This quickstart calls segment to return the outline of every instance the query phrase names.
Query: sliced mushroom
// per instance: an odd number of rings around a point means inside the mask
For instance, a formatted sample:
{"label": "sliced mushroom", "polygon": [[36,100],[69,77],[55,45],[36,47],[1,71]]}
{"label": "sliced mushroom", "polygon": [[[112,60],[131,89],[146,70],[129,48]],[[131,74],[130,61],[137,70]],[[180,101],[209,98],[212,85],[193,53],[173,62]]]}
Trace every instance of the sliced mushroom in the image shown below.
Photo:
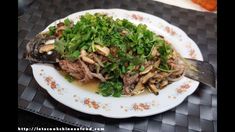
{"label": "sliced mushroom", "polygon": [[164,72],[162,72],[156,73],[158,72],[156,72],[153,78],[155,79],[157,83],[158,83],[165,79],[166,77],[167,79],[168,73],[165,74]]}
{"label": "sliced mushroom", "polygon": [[110,49],[108,47],[97,45],[95,45],[95,49],[96,48],[98,53],[102,55],[107,56],[110,54]]}
{"label": "sliced mushroom", "polygon": [[159,59],[152,65],[156,68],[158,68],[160,64],[160,59]]}
{"label": "sliced mushroom", "polygon": [[143,72],[140,72],[140,75],[146,74],[152,70],[153,66],[154,65],[152,65],[148,66]]}
{"label": "sliced mushroom", "polygon": [[152,92],[156,95],[158,95],[159,90],[157,88],[154,84],[150,84],[149,82],[149,87],[151,91]]}
{"label": "sliced mushroom", "polygon": [[154,57],[158,55],[159,54],[156,47],[153,47],[152,52],[151,50],[151,55]]}
{"label": "sliced mushroom", "polygon": [[88,57],[87,56],[87,52],[86,51],[82,49],[81,51],[81,55],[80,56],[84,62],[86,62],[90,64],[96,64],[94,63],[96,62]]}
{"label": "sliced mushroom", "polygon": [[81,55],[79,56],[87,56],[87,52],[83,49],[81,51]]}
{"label": "sliced mushroom", "polygon": [[168,77],[169,73],[164,72],[160,72],[162,73],[159,73],[163,78]]}
{"label": "sliced mushroom", "polygon": [[132,92],[131,91],[132,95],[137,95],[143,92],[145,87],[144,86],[141,82],[142,81],[139,81]]}
{"label": "sliced mushroom", "polygon": [[152,48],[151,52],[151,56],[156,57],[156,56],[160,56],[160,53],[158,51],[156,46]]}
{"label": "sliced mushroom", "polygon": [[89,63],[90,64],[95,64],[95,62],[91,59],[86,56],[81,56],[81,59],[85,62]]}
{"label": "sliced mushroom", "polygon": [[173,72],[169,77],[168,75],[168,80],[172,82],[180,80],[184,75],[185,73],[185,69],[182,70],[184,71],[177,71],[178,73],[177,74]]}
{"label": "sliced mushroom", "polygon": [[179,57],[177,52],[174,50],[173,51],[171,55],[169,55],[169,58],[176,59],[178,57]]}
{"label": "sliced mushroom", "polygon": [[141,83],[145,84],[147,81],[155,75],[153,72],[149,72],[149,73],[141,78]]}
{"label": "sliced mushroom", "polygon": [[83,61],[88,63],[91,64],[96,64],[94,63],[96,62],[91,59],[85,56],[81,56],[81,57]]}
{"label": "sliced mushroom", "polygon": [[163,80],[160,84],[160,88],[162,88],[168,84],[168,80]]}
{"label": "sliced mushroom", "polygon": [[181,68],[182,69],[179,69],[171,74],[174,76],[178,76],[183,74],[185,69]]}
{"label": "sliced mushroom", "polygon": [[181,76],[177,77],[173,77],[169,76],[167,79],[171,82],[174,82],[179,80],[182,79],[183,75],[183,73]]}
{"label": "sliced mushroom", "polygon": [[54,49],[54,47],[55,49],[54,44],[46,44],[48,45],[44,45],[40,47],[39,52],[41,53],[48,52]]}
{"label": "sliced mushroom", "polygon": [[153,78],[158,79],[162,79],[164,77],[160,74],[156,74],[156,76],[155,74]]}
{"label": "sliced mushroom", "polygon": [[157,80],[153,78],[152,78],[148,81],[152,84],[153,84],[157,82]]}

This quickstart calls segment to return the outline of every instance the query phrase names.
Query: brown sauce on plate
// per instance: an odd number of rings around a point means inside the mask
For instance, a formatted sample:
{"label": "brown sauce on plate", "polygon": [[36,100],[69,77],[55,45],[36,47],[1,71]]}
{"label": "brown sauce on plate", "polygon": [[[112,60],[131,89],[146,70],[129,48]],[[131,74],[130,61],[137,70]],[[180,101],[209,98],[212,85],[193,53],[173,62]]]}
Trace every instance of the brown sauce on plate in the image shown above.
{"label": "brown sauce on plate", "polygon": [[84,83],[77,81],[76,80],[72,82],[72,84],[78,86],[78,87],[83,89],[86,90],[87,90],[94,93],[98,91],[98,87],[100,83],[100,81],[96,79],[92,79],[91,81]]}
{"label": "brown sauce on plate", "polygon": [[[78,86],[78,87],[91,92],[93,93],[98,92],[98,87],[100,83],[101,82],[97,79],[94,79],[86,83],[84,83],[77,81],[73,81],[72,84]],[[145,95],[150,93],[150,91],[146,89],[145,88],[144,92],[143,92],[140,94],[136,96],[140,96]]]}
{"label": "brown sauce on plate", "polygon": [[[75,80],[72,82],[70,83],[72,84],[78,87],[78,88],[82,88],[83,89],[91,92],[94,93],[98,92],[98,87],[100,83],[100,80],[96,79],[93,79],[88,82],[84,83],[83,83],[76,80]],[[149,90],[145,89],[144,92],[140,93],[142,94],[136,95],[139,96],[145,95],[150,93]],[[65,76],[65,73],[63,71],[59,71],[62,76]]]}

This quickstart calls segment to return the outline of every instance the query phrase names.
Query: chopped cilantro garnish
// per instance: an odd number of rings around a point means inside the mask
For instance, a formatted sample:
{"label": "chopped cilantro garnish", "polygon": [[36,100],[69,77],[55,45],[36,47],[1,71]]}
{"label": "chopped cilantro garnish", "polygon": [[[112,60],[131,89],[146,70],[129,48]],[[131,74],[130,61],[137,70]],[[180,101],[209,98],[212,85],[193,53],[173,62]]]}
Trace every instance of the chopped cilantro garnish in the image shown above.
{"label": "chopped cilantro garnish", "polygon": [[[79,58],[81,49],[85,50],[89,53],[97,51],[94,46],[96,44],[110,48],[114,48],[118,50],[115,55],[111,55],[111,54],[107,56],[108,60],[104,65],[102,69],[102,73],[108,74],[110,79],[105,82],[101,83],[99,87],[99,93],[105,96],[111,96],[119,97],[122,92],[122,81],[120,81],[120,77],[124,74],[128,72],[133,74],[140,71],[144,71],[145,67],[141,65],[137,72],[135,67],[153,58],[150,54],[153,47],[157,47],[157,49],[160,54],[160,58],[161,62],[160,65],[159,70],[164,71],[170,70],[167,62],[169,57],[172,53],[172,48],[159,36],[158,36],[153,32],[147,29],[147,26],[143,24],[135,25],[124,18],[123,20],[118,19],[114,20],[112,17],[105,15],[97,13],[93,15],[88,13],[80,17],[80,21],[79,21],[71,26],[71,22],[68,18],[63,21],[66,27],[61,38],[55,43],[55,50],[61,54],[62,58],[67,59],[73,61]],[[49,28],[49,33],[53,35],[57,27],[53,26]]]}

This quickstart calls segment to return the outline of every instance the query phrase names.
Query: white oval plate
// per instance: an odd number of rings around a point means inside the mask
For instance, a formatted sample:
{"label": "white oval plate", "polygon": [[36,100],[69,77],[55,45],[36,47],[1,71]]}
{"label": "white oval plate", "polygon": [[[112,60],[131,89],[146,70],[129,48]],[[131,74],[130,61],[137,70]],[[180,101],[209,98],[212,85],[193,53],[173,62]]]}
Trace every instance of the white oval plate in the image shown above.
{"label": "white oval plate", "polygon": [[[41,87],[45,89],[53,98],[67,106],[81,112],[94,115],[101,115],[106,117],[115,118],[142,117],[157,114],[168,110],[180,104],[186,97],[194,92],[200,83],[191,79],[184,77],[180,80],[169,85],[161,91],[157,97],[153,94],[146,94],[137,96],[129,97],[122,97],[118,98],[112,97],[103,97],[95,93],[90,92],[76,86],[70,83],[66,80],[59,73],[52,65],[40,64],[32,64],[33,73],[34,77]],[[97,12],[106,14],[115,18],[126,19],[136,24],[142,23],[147,25],[149,29],[157,34],[164,36],[166,40],[170,42],[174,47],[183,57],[192,58],[200,60],[203,60],[202,55],[199,49],[195,43],[180,29],[170,24],[164,20],[158,17],[152,15],[137,11],[129,11],[121,9],[94,9],[92,10],[88,10],[72,14],[65,18],[56,21],[49,25],[43,32],[48,31],[48,27],[54,25],[67,18],[71,19],[75,22],[78,21],[80,16],[88,12],[92,14]]]}

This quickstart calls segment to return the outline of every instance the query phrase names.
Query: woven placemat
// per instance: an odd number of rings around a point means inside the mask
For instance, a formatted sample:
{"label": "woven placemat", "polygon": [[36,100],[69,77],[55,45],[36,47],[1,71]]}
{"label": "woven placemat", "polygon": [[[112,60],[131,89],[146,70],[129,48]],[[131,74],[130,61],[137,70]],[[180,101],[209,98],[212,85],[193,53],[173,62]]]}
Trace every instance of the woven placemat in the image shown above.
{"label": "woven placemat", "polygon": [[203,55],[204,60],[209,61],[217,71],[217,15],[212,13],[207,13],[194,11],[180,8],[152,1],[152,0],[100,0],[45,0],[43,1],[34,1],[22,16],[18,17],[18,107],[25,110],[75,126],[102,127],[108,132],[113,131],[127,132],[134,131],[143,131],[154,132],[158,131],[165,132],[188,132],[199,131],[208,132],[217,131],[217,91],[202,84],[200,84],[198,89],[178,106],[175,108],[163,113],[152,116],[139,118],[117,119],[111,119],[100,116],[94,116],[75,111],[54,100],[52,97],[39,86],[33,77],[29,62],[22,59],[26,43],[49,24],[57,19],[65,17],[72,13],[84,10],[98,8],[120,8],[141,11],[155,15],[164,19],[172,24],[177,26],[186,32],[198,45]]}

